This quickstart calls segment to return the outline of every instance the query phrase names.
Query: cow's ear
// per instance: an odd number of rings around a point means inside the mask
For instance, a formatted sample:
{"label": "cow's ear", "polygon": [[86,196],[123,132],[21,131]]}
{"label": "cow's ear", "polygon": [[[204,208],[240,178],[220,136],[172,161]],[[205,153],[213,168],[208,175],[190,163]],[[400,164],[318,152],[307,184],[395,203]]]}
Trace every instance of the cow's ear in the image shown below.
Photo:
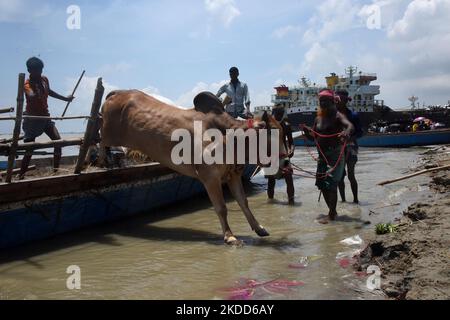
{"label": "cow's ear", "polygon": [[206,113],[212,112],[218,114],[222,113],[224,112],[224,108],[222,102],[217,96],[210,92],[200,92],[194,99],[193,103],[196,111]]}

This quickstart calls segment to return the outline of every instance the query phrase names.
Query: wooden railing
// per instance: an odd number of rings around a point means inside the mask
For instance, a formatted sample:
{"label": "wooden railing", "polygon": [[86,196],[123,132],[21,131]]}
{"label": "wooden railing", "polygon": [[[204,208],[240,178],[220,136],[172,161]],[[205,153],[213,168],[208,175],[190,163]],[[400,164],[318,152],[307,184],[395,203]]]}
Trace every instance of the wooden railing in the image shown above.
{"label": "wooden railing", "polygon": [[[51,117],[43,116],[37,116],[23,115],[24,95],[24,89],[25,73],[20,73],[18,79],[18,87],[16,117],[0,117],[0,121],[11,120],[15,122],[12,138],[0,141],[0,154],[8,155],[8,161],[5,182],[11,183],[14,172],[14,161],[17,155],[27,152],[32,152],[39,149],[46,149],[48,148],[73,146],[77,145],[81,146],[75,169],[76,174],[80,173],[88,150],[95,140],[96,132],[99,128],[97,124],[99,117],[99,112],[104,91],[102,83],[102,78],[98,79],[95,95],[91,110],[90,116]],[[69,139],[55,140],[43,143],[37,142],[29,142],[18,144],[24,137],[20,135],[22,122],[23,119],[38,119],[61,120],[88,119],[86,128],[84,138],[80,139]],[[0,109],[0,113],[6,113],[14,111],[13,107],[6,109]]]}

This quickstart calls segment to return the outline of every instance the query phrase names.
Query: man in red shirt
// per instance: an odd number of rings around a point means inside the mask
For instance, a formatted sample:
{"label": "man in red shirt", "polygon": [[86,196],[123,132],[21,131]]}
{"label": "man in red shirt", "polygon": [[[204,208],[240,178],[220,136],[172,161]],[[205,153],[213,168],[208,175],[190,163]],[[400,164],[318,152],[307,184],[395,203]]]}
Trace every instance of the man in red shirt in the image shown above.
{"label": "man in red shirt", "polygon": [[[50,89],[49,80],[42,73],[45,64],[39,58],[33,57],[26,62],[27,69],[30,75],[26,81],[24,86],[26,98],[26,110],[24,115],[37,116],[50,116],[47,102],[48,96],[67,102],[71,101],[75,98],[71,96],[64,97]],[[23,130],[25,134],[24,142],[34,142],[36,138],[45,133],[51,140],[60,140],[61,138],[54,122],[49,119],[33,119],[25,118],[23,122]],[[23,179],[31,159],[31,154],[27,153],[22,160],[21,171],[19,175],[20,179]],[[61,156],[61,147],[54,147],[54,171],[56,172],[59,167]]]}

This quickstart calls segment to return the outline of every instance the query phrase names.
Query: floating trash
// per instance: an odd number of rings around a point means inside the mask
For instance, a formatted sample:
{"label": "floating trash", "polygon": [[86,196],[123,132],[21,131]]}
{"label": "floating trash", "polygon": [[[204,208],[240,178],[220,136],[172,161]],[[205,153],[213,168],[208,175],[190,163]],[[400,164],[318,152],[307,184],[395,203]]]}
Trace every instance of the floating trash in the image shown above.
{"label": "floating trash", "polygon": [[288,265],[289,268],[294,269],[305,269],[307,266],[303,264],[299,263],[292,263]]}
{"label": "floating trash", "polygon": [[339,265],[343,268],[346,268],[353,264],[355,261],[354,259],[345,257],[345,258],[338,259],[337,261]]}
{"label": "floating trash", "polygon": [[356,245],[360,245],[364,242],[363,241],[359,235],[355,235],[355,236],[347,238],[339,242],[341,243],[349,246]]}
{"label": "floating trash", "polygon": [[311,256],[301,256],[298,262],[289,264],[288,267],[292,269],[305,269],[310,263],[320,259],[324,256],[318,255],[315,255]]}
{"label": "floating trash", "polygon": [[369,274],[367,272],[363,271],[355,271],[354,274],[359,277],[364,278],[362,277],[367,277]]}
{"label": "floating trash", "polygon": [[357,249],[353,250],[344,252],[339,252],[336,256],[336,260],[339,265],[343,268],[346,268],[352,265],[356,262],[356,258],[355,258],[361,251],[361,249]]}

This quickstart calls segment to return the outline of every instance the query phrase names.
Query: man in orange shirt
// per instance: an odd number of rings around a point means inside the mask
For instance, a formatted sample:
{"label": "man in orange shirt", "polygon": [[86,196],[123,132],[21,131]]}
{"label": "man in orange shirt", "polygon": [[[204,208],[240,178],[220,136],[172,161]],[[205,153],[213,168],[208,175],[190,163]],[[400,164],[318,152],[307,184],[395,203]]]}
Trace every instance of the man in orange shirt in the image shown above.
{"label": "man in orange shirt", "polygon": [[[67,102],[71,101],[75,98],[71,96],[64,97],[50,89],[49,80],[42,73],[45,64],[39,58],[33,57],[26,62],[27,69],[30,75],[26,81],[24,86],[26,98],[26,110],[24,115],[37,116],[44,116],[49,117],[48,104],[47,102],[48,96]],[[51,140],[60,140],[61,138],[54,122],[49,119],[33,119],[25,118],[23,122],[23,130],[25,134],[24,142],[34,142],[36,138],[45,133]],[[31,153],[27,153],[23,158],[19,178],[23,179],[31,159]],[[61,147],[54,147],[54,171],[56,172],[59,167],[61,156]]]}

